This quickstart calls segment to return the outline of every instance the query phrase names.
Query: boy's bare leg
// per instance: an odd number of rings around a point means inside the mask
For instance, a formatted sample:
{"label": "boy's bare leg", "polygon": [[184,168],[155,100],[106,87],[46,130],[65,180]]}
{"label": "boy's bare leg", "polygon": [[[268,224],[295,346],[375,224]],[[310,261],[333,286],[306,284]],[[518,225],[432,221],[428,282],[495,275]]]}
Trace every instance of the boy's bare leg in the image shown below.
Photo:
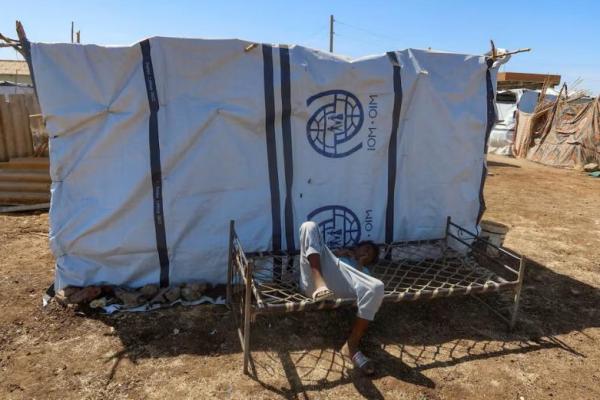
{"label": "boy's bare leg", "polygon": [[359,345],[360,341],[366,332],[369,324],[368,320],[356,317],[349,337],[347,341],[348,352],[350,357],[353,357],[355,353],[359,350]]}
{"label": "boy's bare leg", "polygon": [[355,360],[355,356],[359,351],[359,344],[367,329],[369,324],[369,320],[358,317],[355,320],[349,337],[342,349],[342,353],[344,353],[352,359],[352,363],[366,375],[369,376],[375,373],[375,368],[373,363],[361,353],[361,357]]}
{"label": "boy's bare leg", "polygon": [[315,253],[316,254],[311,254],[307,257],[311,267],[312,275],[315,284],[315,288],[319,288],[327,285],[324,280],[322,275],[320,259],[320,255]]}

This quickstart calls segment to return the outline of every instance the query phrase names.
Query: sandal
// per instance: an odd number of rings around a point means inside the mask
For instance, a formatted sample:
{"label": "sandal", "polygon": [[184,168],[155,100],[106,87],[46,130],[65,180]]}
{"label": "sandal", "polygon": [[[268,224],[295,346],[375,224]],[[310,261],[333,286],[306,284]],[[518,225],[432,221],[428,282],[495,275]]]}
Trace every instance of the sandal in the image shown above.
{"label": "sandal", "polygon": [[334,298],[334,292],[325,286],[322,286],[314,291],[312,298],[314,302],[320,302],[330,300]]}
{"label": "sandal", "polygon": [[351,359],[354,366],[358,369],[364,374],[368,376],[372,375],[376,372],[372,360],[365,356],[361,351],[357,351]]}

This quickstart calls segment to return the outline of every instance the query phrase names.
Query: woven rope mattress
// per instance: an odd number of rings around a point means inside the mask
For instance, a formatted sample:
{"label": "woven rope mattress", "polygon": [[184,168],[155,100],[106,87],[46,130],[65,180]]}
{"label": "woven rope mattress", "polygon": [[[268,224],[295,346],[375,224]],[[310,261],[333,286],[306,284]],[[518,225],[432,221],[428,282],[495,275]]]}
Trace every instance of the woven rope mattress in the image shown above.
{"label": "woven rope mattress", "polygon": [[[516,281],[508,281],[488,269],[481,266],[472,258],[445,246],[443,241],[416,242],[387,246],[383,249],[381,260],[369,270],[371,275],[381,280],[385,287],[384,302],[397,302],[480,293],[514,288]],[[298,255],[277,255],[273,253],[254,253],[248,257],[254,261],[253,290],[256,301],[256,312],[288,312],[304,310],[325,309],[353,305],[356,299],[337,299],[333,301],[315,302],[300,292],[298,282],[299,275],[297,261]]]}

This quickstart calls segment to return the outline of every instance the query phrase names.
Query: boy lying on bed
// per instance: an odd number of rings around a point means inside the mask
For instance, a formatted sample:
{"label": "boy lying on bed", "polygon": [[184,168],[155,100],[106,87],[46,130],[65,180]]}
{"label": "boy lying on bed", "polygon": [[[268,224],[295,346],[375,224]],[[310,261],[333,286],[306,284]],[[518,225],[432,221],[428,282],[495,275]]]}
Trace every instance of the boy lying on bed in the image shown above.
{"label": "boy lying on bed", "polygon": [[377,246],[371,242],[362,242],[352,249],[340,249],[333,252],[326,246],[316,223],[309,221],[302,224],[300,228],[300,254],[301,288],[306,295],[317,301],[323,301],[338,298],[356,298],[358,310],[356,319],[353,325],[351,333],[342,350],[348,356],[352,359],[353,365],[367,375],[374,374],[374,364],[358,348],[361,339],[365,333],[370,321],[372,321],[382,302],[384,294],[384,286],[381,281],[363,272],[363,268],[373,264],[378,260],[379,250]]}

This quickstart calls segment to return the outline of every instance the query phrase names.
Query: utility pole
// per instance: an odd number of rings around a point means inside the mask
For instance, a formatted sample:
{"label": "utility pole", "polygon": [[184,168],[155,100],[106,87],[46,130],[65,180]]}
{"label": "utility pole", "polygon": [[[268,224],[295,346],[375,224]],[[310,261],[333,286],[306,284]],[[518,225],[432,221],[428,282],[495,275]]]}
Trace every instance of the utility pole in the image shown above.
{"label": "utility pole", "polygon": [[332,54],[333,52],[333,45],[334,27],[334,16],[332,15],[330,15],[330,22],[329,41],[329,50]]}
{"label": "utility pole", "polygon": [[74,21],[72,21],[71,24],[71,43],[74,43]]}

